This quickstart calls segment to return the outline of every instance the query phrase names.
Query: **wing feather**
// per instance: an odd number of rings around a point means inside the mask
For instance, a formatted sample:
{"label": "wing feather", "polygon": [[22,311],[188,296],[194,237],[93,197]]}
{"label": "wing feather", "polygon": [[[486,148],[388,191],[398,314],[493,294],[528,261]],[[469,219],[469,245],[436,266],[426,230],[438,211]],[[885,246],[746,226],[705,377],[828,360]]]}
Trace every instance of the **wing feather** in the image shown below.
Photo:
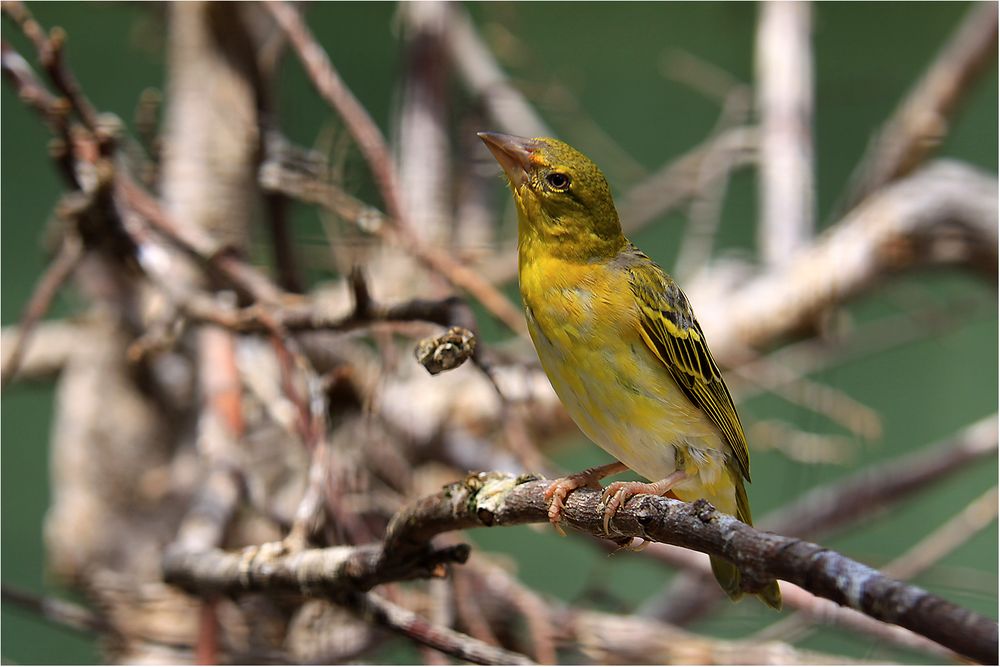
{"label": "wing feather", "polygon": [[711,419],[732,449],[741,474],[749,482],[749,454],[745,435],[731,395],[712,356],[703,333],[684,294],[662,269],[633,247],[629,255],[630,285],[639,305],[642,338],[664,365],[686,396]]}

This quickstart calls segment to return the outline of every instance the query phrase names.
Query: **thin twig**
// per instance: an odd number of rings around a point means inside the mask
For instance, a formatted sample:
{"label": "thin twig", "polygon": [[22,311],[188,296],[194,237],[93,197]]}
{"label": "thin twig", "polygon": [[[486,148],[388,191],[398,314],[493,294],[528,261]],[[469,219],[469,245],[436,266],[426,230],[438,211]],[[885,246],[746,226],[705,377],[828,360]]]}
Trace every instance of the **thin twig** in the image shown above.
{"label": "thin twig", "polygon": [[791,403],[800,405],[837,423],[856,436],[873,442],[882,436],[882,420],[877,412],[840,389],[811,378],[801,376],[783,366],[773,363],[765,356],[752,362],[737,367],[731,371],[745,383],[758,386]]}
{"label": "thin twig", "polygon": [[0,595],[3,601],[34,612],[39,614],[52,623],[86,634],[114,632],[114,630],[107,620],[93,611],[80,605],[53,597],[40,596],[5,583],[0,588]]}
{"label": "thin twig", "polygon": [[400,201],[398,182],[390,155],[380,131],[341,80],[323,50],[293,7],[282,0],[266,5],[286,32],[314,84],[326,100],[339,111],[366,158],[378,182],[392,228],[381,227],[386,235],[397,238],[394,242],[409,250],[419,260],[429,268],[443,276],[454,285],[467,291],[478,300],[509,328],[520,335],[527,329],[520,311],[500,291],[481,276],[438,248],[421,242],[415,235]]}
{"label": "thin twig", "polygon": [[339,113],[369,165],[378,185],[390,217],[405,227],[409,223],[401,202],[398,179],[387,144],[381,132],[368,113],[344,82],[296,9],[290,4],[282,0],[266,3],[266,7],[288,36],[291,44],[321,96]]}
{"label": "thin twig", "polygon": [[22,315],[17,336],[10,353],[6,357],[0,379],[0,388],[5,388],[18,371],[24,352],[30,340],[33,329],[49,309],[60,288],[71,275],[83,256],[83,245],[80,239],[73,234],[65,236],[57,254],[36,284]]}
{"label": "thin twig", "polygon": [[997,4],[993,2],[976,2],[971,6],[960,24],[923,75],[878,133],[852,174],[848,188],[836,210],[845,212],[887,183],[910,173],[924,161],[941,143],[948,131],[951,118],[989,65],[995,62],[997,39]]}
{"label": "thin twig", "polygon": [[491,118],[505,133],[528,136],[554,136],[551,130],[521,92],[514,87],[478,33],[466,9],[458,3],[448,3],[444,36],[451,61],[461,79],[468,89],[481,100]]}
{"label": "thin twig", "polygon": [[534,663],[525,656],[502,648],[496,647],[445,627],[432,625],[416,614],[373,593],[364,594],[354,593],[347,596],[348,604],[356,609],[364,616],[380,625],[420,643],[462,660],[476,664],[499,665],[509,664],[530,665]]}
{"label": "thin twig", "polygon": [[72,151],[73,143],[68,120],[70,109],[66,102],[52,95],[42,84],[26,60],[5,41],[0,42],[2,70],[4,75],[12,84],[20,99],[42,118],[54,134],[59,137],[57,144],[53,145],[51,154],[65,182],[73,188],[80,188],[80,183],[75,170]]}
{"label": "thin twig", "polygon": [[[677,259],[672,273],[682,281],[707,266],[711,257],[713,245],[721,222],[723,206],[731,174],[735,169],[736,152],[718,151],[707,154],[699,169],[697,180],[698,192],[692,199],[688,209],[688,221],[678,246]],[[721,104],[721,111],[711,136],[716,136],[734,127],[744,125],[748,122],[752,104],[752,91],[749,85],[743,83],[724,70],[687,52],[675,49],[665,60],[661,68],[665,75],[684,83]]]}
{"label": "thin twig", "polygon": [[57,27],[47,34],[32,16],[23,3],[18,0],[8,0],[3,3],[3,11],[12,17],[18,24],[24,33],[35,45],[39,59],[56,88],[68,99],[71,107],[75,111],[85,126],[100,140],[108,140],[107,136],[102,136],[97,111],[82,92],[76,78],[65,64],[63,59],[66,34]]}
{"label": "thin twig", "polygon": [[649,223],[697,195],[702,183],[715,180],[719,175],[705,168],[709,164],[719,169],[732,170],[744,166],[756,158],[758,135],[756,128],[748,127],[734,127],[708,139],[688,152],[665,165],[628,191],[618,202],[618,209],[626,235],[634,233]]}
{"label": "thin twig", "polygon": [[996,453],[998,445],[997,435],[998,419],[996,414],[976,422],[945,441],[876,466],[866,468],[846,478],[812,490],[787,506],[761,518],[759,524],[764,528],[785,534],[800,536],[825,534],[865,517],[871,517],[874,510],[889,506],[913,493],[926,490],[929,484],[946,478],[951,474]]}

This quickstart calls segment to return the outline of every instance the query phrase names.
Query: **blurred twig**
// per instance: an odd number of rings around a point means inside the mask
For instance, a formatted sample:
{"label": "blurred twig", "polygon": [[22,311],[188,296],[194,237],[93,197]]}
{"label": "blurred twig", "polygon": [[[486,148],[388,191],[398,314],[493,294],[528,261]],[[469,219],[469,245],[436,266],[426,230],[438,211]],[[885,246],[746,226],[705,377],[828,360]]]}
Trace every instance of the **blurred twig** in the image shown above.
{"label": "blurred twig", "polygon": [[476,30],[467,11],[462,5],[449,3],[446,18],[445,43],[448,49],[451,61],[459,76],[472,93],[480,98],[494,122],[506,133],[527,136],[553,136],[552,132],[520,91],[513,86]]}
{"label": "blurred twig", "polygon": [[871,466],[841,480],[812,490],[784,508],[774,511],[760,520],[760,525],[766,529],[797,536],[825,535],[862,517],[870,518],[877,509],[886,507],[913,493],[927,489],[928,485],[996,453],[998,422],[996,414],[965,427],[958,435],[926,448],[902,456],[880,465]]}
{"label": "blurred twig", "polygon": [[366,594],[355,593],[348,596],[349,605],[358,610],[362,615],[378,624],[420,643],[462,660],[478,664],[510,664],[529,665],[534,663],[523,655],[490,645],[468,636],[445,627],[432,625],[412,612],[372,593]]}
{"label": "blurred twig", "polygon": [[38,613],[50,622],[87,634],[114,632],[114,628],[102,617],[91,610],[77,604],[56,598],[36,595],[4,583],[0,594],[4,603],[9,603],[28,610]]}
{"label": "blurred twig", "polygon": [[378,184],[389,215],[400,225],[407,227],[409,219],[404,210],[400,197],[399,183],[388,147],[381,132],[368,113],[340,77],[322,48],[318,43],[294,6],[284,1],[277,1],[266,5],[271,14],[287,35],[293,48],[299,57],[320,94],[341,116],[366,159]]}
{"label": "blurred twig", "polygon": [[0,380],[0,388],[4,388],[18,372],[24,353],[35,327],[49,309],[59,289],[71,275],[83,255],[83,244],[74,233],[65,237],[56,255],[36,284],[22,315],[15,339],[9,352],[5,352]]}
{"label": "blurred twig", "polygon": [[996,61],[997,29],[998,18],[996,2],[976,2],[971,5],[962,21],[920,79],[870,143],[866,152],[852,174],[846,193],[841,196],[837,211],[847,211],[886,184],[912,172],[939,146],[948,131],[951,118],[987,67]]}
{"label": "blurred twig", "polygon": [[[698,193],[694,195],[688,208],[688,220],[684,235],[680,241],[673,273],[681,280],[708,266],[716,234],[721,223],[722,211],[730,177],[742,156],[727,150],[708,153],[698,173]],[[745,125],[749,120],[752,102],[751,88],[720,68],[684,51],[676,50],[671,52],[662,65],[665,74],[720,102],[721,112],[711,135],[717,136],[732,128]]]}
{"label": "blurred twig", "polygon": [[47,35],[44,30],[34,19],[23,3],[18,0],[6,0],[3,4],[3,9],[20,27],[26,36],[33,42],[42,64],[56,88],[69,100],[71,106],[77,113],[80,119],[91,132],[98,133],[99,124],[97,111],[82,92],[74,75],[64,64],[64,48],[67,37],[61,28],[54,28]]}
{"label": "blurred twig", "polygon": [[385,238],[403,246],[429,268],[445,277],[455,286],[466,290],[515,333],[524,333],[526,329],[520,311],[498,290],[481,276],[436,247],[423,243],[415,236],[408,217],[399,200],[398,180],[381,134],[363,109],[340,79],[326,55],[292,6],[283,2],[273,2],[266,5],[288,34],[292,44],[302,60],[314,84],[328,102],[338,109],[357,140],[379,183],[389,216],[390,226],[378,228]]}
{"label": "blurred twig", "polygon": [[759,252],[764,263],[775,265],[788,261],[798,249],[805,246],[813,235],[815,212],[815,194],[812,133],[813,87],[811,34],[812,6],[807,2],[768,1],[760,4],[756,40],[757,101],[760,118],[760,212],[757,232]]}
{"label": "blurred twig", "polygon": [[704,167],[711,165],[718,169],[734,169],[755,160],[758,137],[757,129],[750,127],[735,127],[722,132],[665,165],[628,191],[618,201],[618,208],[625,233],[631,234],[696,195],[700,184],[717,179],[717,174]]}
{"label": "blurred twig", "polygon": [[879,280],[916,266],[958,264],[993,282],[997,274],[997,179],[964,164],[939,161],[881,190],[809,247],[795,254],[790,261],[744,281],[739,289],[712,297],[698,298],[699,280],[689,286],[688,293],[699,306],[698,316],[718,358],[735,360],[768,341],[801,333],[826,309],[843,303]]}

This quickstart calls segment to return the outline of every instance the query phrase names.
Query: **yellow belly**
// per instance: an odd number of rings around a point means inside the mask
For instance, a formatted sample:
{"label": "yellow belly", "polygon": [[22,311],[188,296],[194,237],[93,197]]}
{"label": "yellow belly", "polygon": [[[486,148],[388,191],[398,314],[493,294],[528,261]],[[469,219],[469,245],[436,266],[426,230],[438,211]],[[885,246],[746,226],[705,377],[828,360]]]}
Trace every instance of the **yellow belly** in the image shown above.
{"label": "yellow belly", "polygon": [[565,279],[554,281],[525,281],[522,274],[522,289],[529,331],[543,368],[561,401],[585,435],[622,463],[649,480],[659,480],[681,468],[689,477],[674,487],[675,494],[683,500],[707,499],[723,511],[732,514],[736,512],[733,481],[725,465],[729,449],[708,417],[687,398],[641,338],[629,287],[623,276],[618,284],[592,272],[601,269],[575,265],[555,274]]}

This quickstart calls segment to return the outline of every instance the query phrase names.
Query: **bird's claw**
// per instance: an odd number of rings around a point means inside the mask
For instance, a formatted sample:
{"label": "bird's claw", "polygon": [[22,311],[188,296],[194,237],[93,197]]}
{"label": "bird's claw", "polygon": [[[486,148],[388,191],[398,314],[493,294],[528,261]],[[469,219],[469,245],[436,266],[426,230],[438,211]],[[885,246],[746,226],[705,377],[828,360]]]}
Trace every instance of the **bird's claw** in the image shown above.
{"label": "bird's claw", "polygon": [[620,507],[638,492],[633,489],[635,483],[629,482],[612,482],[602,492],[599,506],[604,506],[603,527],[606,534],[610,534],[610,521]]}
{"label": "bird's claw", "polygon": [[543,497],[548,502],[548,517],[554,528],[563,536],[567,535],[561,526],[561,518],[562,512],[565,506],[565,500],[569,493],[583,485],[577,480],[572,477],[565,477],[554,481],[546,490]]}

